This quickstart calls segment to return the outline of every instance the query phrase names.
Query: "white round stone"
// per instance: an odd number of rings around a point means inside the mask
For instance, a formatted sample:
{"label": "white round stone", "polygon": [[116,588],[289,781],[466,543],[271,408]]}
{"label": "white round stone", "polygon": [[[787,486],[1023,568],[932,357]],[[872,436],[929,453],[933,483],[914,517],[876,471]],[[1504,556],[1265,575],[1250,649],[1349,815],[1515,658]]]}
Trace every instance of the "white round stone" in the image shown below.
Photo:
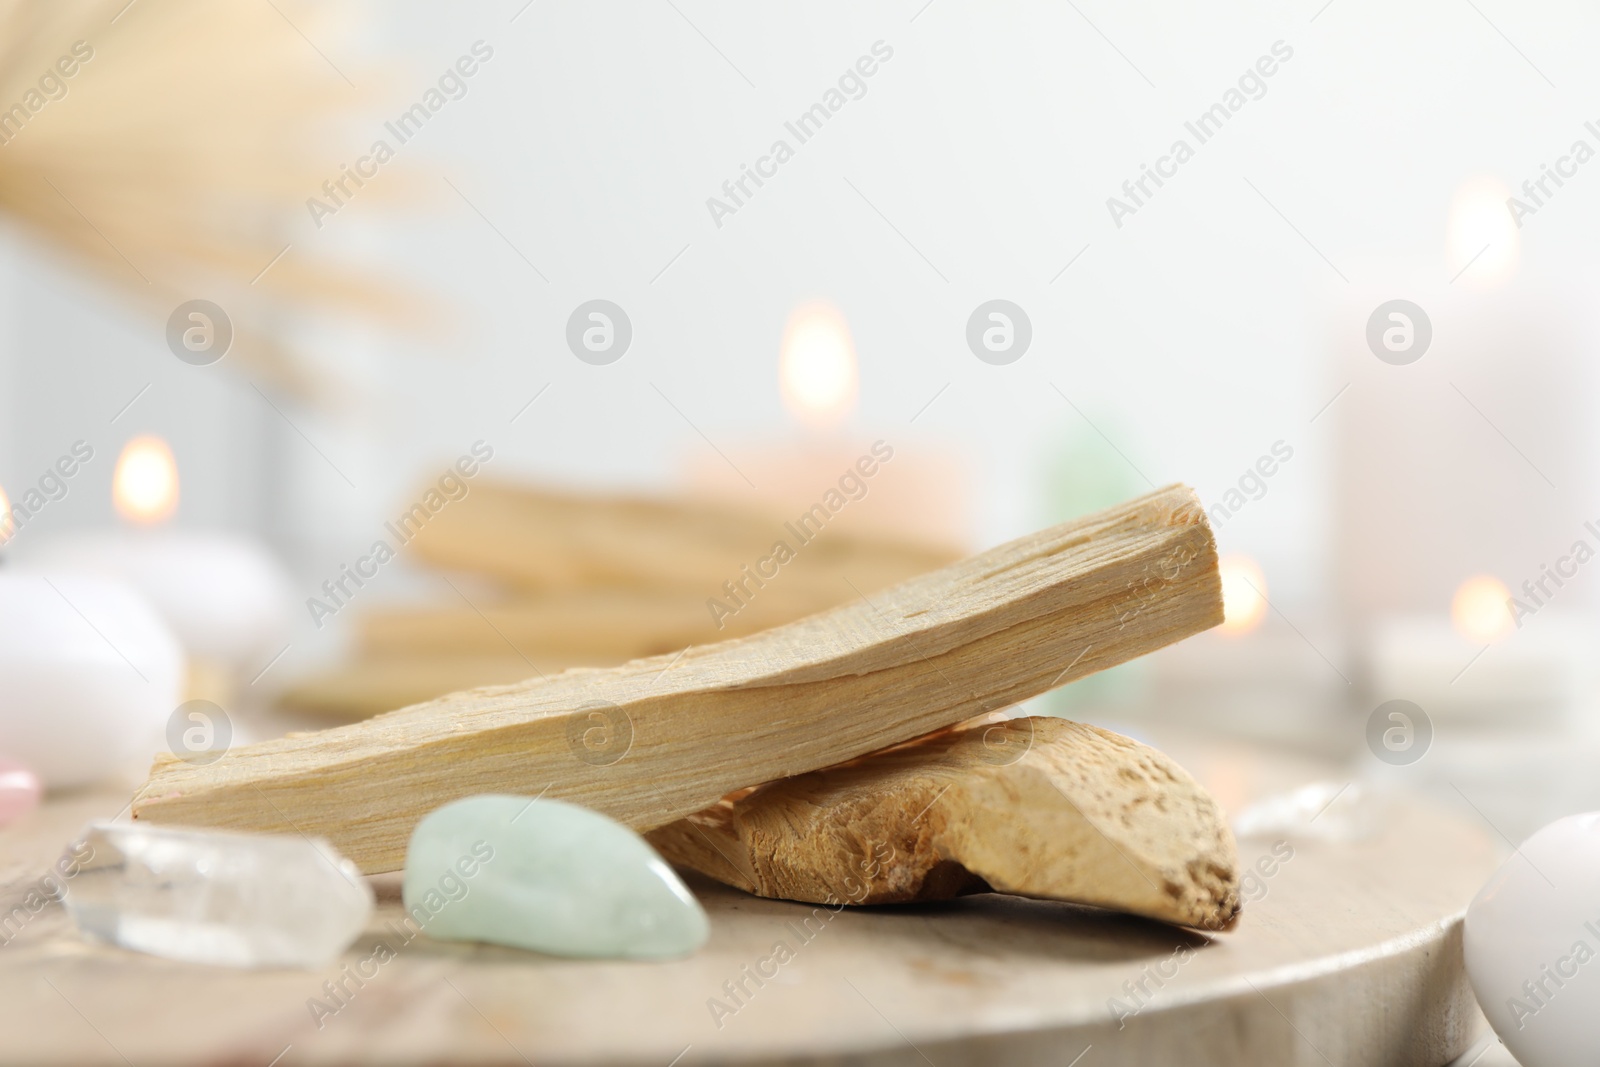
{"label": "white round stone", "polygon": [[1600,1048],[1600,852],[1600,811],[1564,817],[1539,830],[1519,847],[1474,898],[1466,913],[1464,944],[1467,971],[1482,1010],[1511,1053],[1526,1067],[1589,1067]]}
{"label": "white round stone", "polygon": [[165,745],[165,723],[181,701],[186,661],[177,640],[154,609],[128,585],[100,578],[68,574],[0,572],[0,756],[32,768],[47,788],[68,788],[92,783],[116,771],[142,769]]}

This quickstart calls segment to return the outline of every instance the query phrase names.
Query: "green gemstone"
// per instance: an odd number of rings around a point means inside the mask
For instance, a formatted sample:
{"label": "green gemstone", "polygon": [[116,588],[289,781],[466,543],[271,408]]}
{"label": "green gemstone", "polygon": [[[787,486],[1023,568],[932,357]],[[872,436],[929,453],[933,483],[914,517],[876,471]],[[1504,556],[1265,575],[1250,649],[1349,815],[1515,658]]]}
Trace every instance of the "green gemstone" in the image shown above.
{"label": "green gemstone", "polygon": [[503,795],[480,795],[449,803],[428,814],[416,827],[408,844],[402,898],[411,918],[430,938],[490,942],[564,956],[626,958],[678,957],[692,953],[706,942],[709,930],[704,910],[669,865],[636,832],[592,810],[558,801]]}

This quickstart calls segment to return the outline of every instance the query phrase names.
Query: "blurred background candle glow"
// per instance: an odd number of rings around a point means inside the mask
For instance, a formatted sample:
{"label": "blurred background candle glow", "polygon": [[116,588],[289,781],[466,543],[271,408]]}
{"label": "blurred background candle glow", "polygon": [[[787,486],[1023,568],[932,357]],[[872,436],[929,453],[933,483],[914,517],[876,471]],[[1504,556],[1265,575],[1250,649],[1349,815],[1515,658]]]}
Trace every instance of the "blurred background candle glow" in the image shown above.
{"label": "blurred background candle glow", "polygon": [[292,600],[283,566],[259,542],[238,535],[183,529],[174,522],[181,494],[177,461],[167,441],[152,434],[131,438],[121,450],[112,478],[114,508],[133,528],[71,535],[37,547],[28,558],[50,567],[93,573],[126,582],[140,591],[163,616],[189,654],[190,695],[230,699],[242,674],[259,670],[287,641]]}
{"label": "blurred background candle glow", "polygon": [[780,350],[779,369],[781,395],[786,408],[802,425],[819,430],[833,430],[849,417],[856,405],[859,386],[858,364],[848,324],[837,307],[826,302],[814,301],[796,306],[785,327]]}
{"label": "blurred background candle glow", "polygon": [[1451,604],[1451,619],[1458,633],[1469,640],[1486,644],[1503,638],[1514,629],[1514,619],[1508,607],[1511,596],[1509,589],[1499,579],[1489,575],[1477,575],[1464,580],[1458,587]]}
{"label": "blurred background candle glow", "polygon": [[893,458],[878,464],[860,499],[851,499],[829,522],[841,529],[871,532],[921,544],[962,549],[970,543],[973,526],[966,465],[950,448],[899,429],[854,426],[860,398],[860,360],[848,321],[840,307],[826,300],[805,300],[791,308],[776,339],[773,366],[781,403],[794,425],[761,438],[736,441],[720,455],[694,450],[686,460],[686,479],[692,491],[762,505],[781,518],[792,518],[816,505],[881,440],[892,450]]}
{"label": "blurred background candle glow", "polygon": [[1242,635],[1255,630],[1261,623],[1268,610],[1266,579],[1258,564],[1250,557],[1242,555],[1227,555],[1219,559],[1225,617],[1221,629],[1225,634]]}
{"label": "blurred background candle glow", "polygon": [[1521,257],[1520,238],[1516,223],[1506,206],[1512,192],[1502,180],[1491,176],[1479,176],[1463,182],[1455,193],[1449,209],[1446,251],[1447,268],[1451,277],[1475,287],[1487,288],[1508,281],[1516,271]]}
{"label": "blurred background candle glow", "polygon": [[176,512],[179,500],[179,488],[176,462],[168,443],[157,436],[145,435],[129,441],[118,457],[113,476],[113,500],[117,513],[137,525],[154,525],[166,521]]}

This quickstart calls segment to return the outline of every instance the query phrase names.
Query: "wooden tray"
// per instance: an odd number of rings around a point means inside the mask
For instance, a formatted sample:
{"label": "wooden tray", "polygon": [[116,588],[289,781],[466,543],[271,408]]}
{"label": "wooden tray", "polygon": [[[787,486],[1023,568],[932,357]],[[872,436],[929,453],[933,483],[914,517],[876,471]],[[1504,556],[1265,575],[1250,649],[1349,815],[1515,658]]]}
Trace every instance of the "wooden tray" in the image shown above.
{"label": "wooden tray", "polygon": [[[691,883],[712,916],[712,943],[693,959],[665,964],[575,962],[493,947],[399,940],[387,925],[402,913],[394,877],[379,882],[379,916],[342,962],[354,972],[386,940],[397,956],[344,983],[350,994],[336,1013],[312,1011],[312,999],[338,1007],[323,986],[345,972],[238,972],[168,962],[82,941],[59,905],[28,915],[0,954],[0,1062],[97,1064],[524,1063],[550,1064],[843,1063],[898,1065],[1218,1065],[1443,1064],[1466,1050],[1483,1026],[1461,967],[1460,913],[1498,861],[1488,835],[1468,818],[1396,801],[1366,841],[1291,840],[1292,859],[1270,839],[1240,842],[1243,863],[1273,856],[1236,931],[1213,938],[1082,907],[987,895],[939,905],[830,911],[751,897],[698,880]],[[118,791],[56,801],[0,836],[0,878],[8,908],[88,818],[113,816],[128,796]],[[1126,1010],[1144,1006],[1118,1023],[1113,998]]]}

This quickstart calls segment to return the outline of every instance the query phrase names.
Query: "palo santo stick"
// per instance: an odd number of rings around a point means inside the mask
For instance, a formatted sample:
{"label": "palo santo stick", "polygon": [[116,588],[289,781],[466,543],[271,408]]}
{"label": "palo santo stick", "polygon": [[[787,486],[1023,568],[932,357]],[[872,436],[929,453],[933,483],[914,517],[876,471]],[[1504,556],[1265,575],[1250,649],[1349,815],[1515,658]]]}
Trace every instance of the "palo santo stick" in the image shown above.
{"label": "palo santo stick", "polygon": [[495,605],[395,608],[371,612],[358,621],[355,657],[344,663],[297,680],[278,698],[283,706],[346,723],[464,689],[511,682],[573,666],[610,667],[637,658],[677,652],[691,645],[708,644],[780,625],[878,590],[871,580],[852,581],[792,589],[784,582],[773,584],[731,614],[710,614],[703,598],[682,591],[610,588],[556,592]]}
{"label": "palo santo stick", "polygon": [[579,669],[513,686],[464,692],[352,725],[240,747],[207,766],[159,755],[133,802],[134,818],[226,828],[323,835],[368,873],[400,868],[409,832],[423,815],[449,800],[485,792],[544,794],[590,807],[638,829],[651,829],[708,807],[734,789],[839,763],[1018,701],[1216,625],[1223,617],[1215,542],[1193,491],[1176,485],[1091,516],[1025,537],[848,605],[756,635],[608,669]]}
{"label": "palo santo stick", "polygon": [[[704,594],[642,589],[599,589],[560,592],[493,605],[392,608],[367,614],[359,620],[355,645],[365,657],[428,654],[526,655],[545,670],[544,656],[575,665],[608,666],[646,656],[674,653],[689,645],[708,644],[780,625],[857,598],[858,594],[842,579],[824,588],[790,589],[782,577],[759,592],[737,613],[716,618],[707,610]],[[868,595],[881,587],[857,584]]]}
{"label": "palo santo stick", "polygon": [[[746,590],[756,590],[766,580],[793,588],[824,583],[834,596],[843,574],[863,588],[881,588],[952,562],[951,551],[857,535],[830,527],[826,508],[808,518],[776,517],[715,502],[566,494],[492,482],[474,483],[469,495],[426,519],[407,544],[423,560],[438,567],[487,574],[528,591],[616,586],[688,590],[701,599],[726,596],[723,583],[744,581]],[[745,567],[759,573],[755,579],[744,579]],[[788,552],[774,552],[781,541]]]}
{"label": "palo santo stick", "polygon": [[1219,807],[1191,777],[1162,753],[1113,733],[1060,719],[1038,717],[942,733],[840,766],[775,782],[649,833],[648,840],[670,861],[760,896],[828,904],[875,904],[944,899],[970,892],[995,891],[1090,904],[1213,931],[1232,926],[1240,906],[1236,845]]}
{"label": "palo santo stick", "polygon": [[536,668],[527,660],[508,650],[504,655],[482,654],[432,654],[419,652],[402,655],[364,656],[297,679],[278,696],[278,703],[287,709],[319,716],[335,722],[356,721],[463,689],[521,681],[540,668],[548,673],[573,665],[583,665],[583,660],[538,658]]}

